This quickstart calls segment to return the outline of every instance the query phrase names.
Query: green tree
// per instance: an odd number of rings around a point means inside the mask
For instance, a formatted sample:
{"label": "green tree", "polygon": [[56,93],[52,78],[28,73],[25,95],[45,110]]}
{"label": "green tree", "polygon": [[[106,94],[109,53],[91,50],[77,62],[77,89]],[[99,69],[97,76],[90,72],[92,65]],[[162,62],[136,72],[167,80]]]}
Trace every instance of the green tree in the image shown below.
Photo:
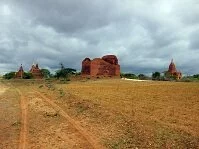
{"label": "green tree", "polygon": [[155,80],[160,80],[160,76],[161,76],[160,72],[156,72],[152,73],[152,79]]}
{"label": "green tree", "polygon": [[32,73],[28,72],[24,72],[23,77],[23,79],[32,79],[33,77]]}
{"label": "green tree", "polygon": [[193,74],[193,78],[199,79],[199,74],[195,74],[194,76]]}
{"label": "green tree", "polygon": [[147,80],[149,78],[143,74],[139,74],[138,77],[140,80]]}
{"label": "green tree", "polygon": [[6,73],[3,77],[5,79],[11,79],[15,77],[15,73],[17,72],[8,72],[10,73]]}
{"label": "green tree", "polygon": [[72,75],[76,74],[76,69],[70,68],[65,68],[65,72],[66,70],[67,74]]}
{"label": "green tree", "polygon": [[63,64],[61,63],[60,62],[61,69],[57,71],[56,72],[55,76],[57,79],[62,78],[66,79],[64,80],[68,79],[69,76],[75,74],[76,72],[76,70],[72,68],[65,68]]}
{"label": "green tree", "polygon": [[52,76],[49,70],[47,69],[41,69],[41,73],[43,74],[44,78],[50,78]]}
{"label": "green tree", "polygon": [[121,76],[125,78],[132,79],[137,79],[138,78],[135,74],[131,73],[121,73]]}

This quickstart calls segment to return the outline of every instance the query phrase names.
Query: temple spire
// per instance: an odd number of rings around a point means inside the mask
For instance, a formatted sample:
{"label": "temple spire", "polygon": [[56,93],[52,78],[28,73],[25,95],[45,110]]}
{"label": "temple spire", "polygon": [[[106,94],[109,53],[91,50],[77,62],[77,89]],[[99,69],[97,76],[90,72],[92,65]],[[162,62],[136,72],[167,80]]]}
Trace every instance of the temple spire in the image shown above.
{"label": "temple spire", "polygon": [[19,71],[23,71],[23,68],[22,63],[19,69]]}
{"label": "temple spire", "polygon": [[16,78],[21,78],[22,80],[24,73],[24,72],[22,64],[21,65],[19,68],[18,72],[16,72],[15,77]]}

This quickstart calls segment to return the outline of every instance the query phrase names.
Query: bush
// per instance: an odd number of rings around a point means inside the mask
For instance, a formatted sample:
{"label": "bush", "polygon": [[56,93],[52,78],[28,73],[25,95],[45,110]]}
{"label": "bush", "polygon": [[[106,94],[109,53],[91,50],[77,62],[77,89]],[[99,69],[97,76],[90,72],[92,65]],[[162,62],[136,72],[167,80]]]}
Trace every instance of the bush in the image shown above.
{"label": "bush", "polygon": [[161,80],[161,76],[160,72],[156,72],[152,73],[152,80]]}
{"label": "bush", "polygon": [[70,76],[75,74],[76,72],[76,70],[71,68],[65,68],[63,64],[61,63],[60,62],[61,68],[61,69],[56,71],[55,77],[58,79],[60,78],[64,78],[64,80],[68,80],[68,79]]}
{"label": "bush", "polygon": [[44,78],[51,78],[52,76],[52,75],[48,69],[41,69],[41,73],[43,74]]}
{"label": "bush", "polygon": [[130,79],[138,79],[138,78],[135,74],[129,73],[123,73],[119,76]]}
{"label": "bush", "polygon": [[139,80],[148,80],[151,79],[147,76],[143,74],[139,74],[138,76]]}
{"label": "bush", "polygon": [[11,73],[7,73],[2,77],[5,79],[11,79],[15,77],[15,72],[9,72]]}
{"label": "bush", "polygon": [[195,74],[194,76],[193,74],[193,78],[195,78],[199,80],[199,74]]}
{"label": "bush", "polygon": [[28,73],[30,72],[26,73],[28,72],[24,72],[23,79],[32,79],[33,77],[32,73]]}

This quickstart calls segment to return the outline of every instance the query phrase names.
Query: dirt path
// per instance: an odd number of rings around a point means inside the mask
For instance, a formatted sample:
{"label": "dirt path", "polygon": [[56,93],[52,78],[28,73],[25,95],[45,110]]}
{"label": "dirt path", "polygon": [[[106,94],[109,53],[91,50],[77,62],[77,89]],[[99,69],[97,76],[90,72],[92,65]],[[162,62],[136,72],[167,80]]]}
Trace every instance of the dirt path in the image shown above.
{"label": "dirt path", "polygon": [[84,137],[94,149],[103,149],[104,147],[99,144],[96,140],[95,138],[94,140],[94,136],[93,136],[87,132],[84,128],[82,128],[78,122],[73,119],[59,106],[50,99],[46,97],[46,96],[39,92],[35,90],[34,91],[47,102],[55,109],[60,112],[58,113],[63,116],[65,118],[66,118],[69,123]]}
{"label": "dirt path", "polygon": [[18,149],[19,140],[20,132],[20,106],[19,101],[18,94],[15,89],[11,88],[11,87],[6,85],[1,82],[0,83],[0,149]]}
{"label": "dirt path", "polygon": [[0,95],[4,93],[8,88],[6,87],[1,87],[0,90]]}
{"label": "dirt path", "polygon": [[[60,107],[50,99],[41,93],[37,91],[30,90],[30,88],[23,88],[15,86],[15,87],[11,89],[15,92],[15,100],[17,96],[18,102],[18,107],[19,111],[17,116],[18,120],[17,127],[18,125],[18,136],[15,140],[16,144],[15,144],[14,148],[23,149],[44,149],[65,148],[80,148],[93,149],[91,148],[98,149],[102,149],[104,148],[95,140],[93,136],[83,129],[78,122],[74,120]],[[10,148],[14,147],[8,144],[10,141],[3,143],[8,147],[5,148]],[[14,105],[13,110],[17,109]]]}
{"label": "dirt path", "polygon": [[17,91],[20,96],[20,100],[21,112],[21,128],[20,132],[19,145],[19,149],[26,149],[27,147],[27,131],[28,133],[27,128],[28,127],[27,120],[27,114],[28,116],[27,110],[27,106],[26,99],[25,99],[23,94],[22,93],[18,88]]}

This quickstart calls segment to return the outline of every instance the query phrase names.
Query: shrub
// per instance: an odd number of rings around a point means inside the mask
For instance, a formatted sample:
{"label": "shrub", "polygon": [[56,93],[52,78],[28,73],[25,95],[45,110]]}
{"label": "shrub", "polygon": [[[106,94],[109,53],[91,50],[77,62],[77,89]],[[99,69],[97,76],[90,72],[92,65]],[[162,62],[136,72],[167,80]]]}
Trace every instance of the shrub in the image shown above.
{"label": "shrub", "polygon": [[130,79],[138,79],[138,76],[134,75],[136,74],[130,73],[121,73],[120,77],[122,77]]}
{"label": "shrub", "polygon": [[15,77],[15,72],[8,72],[10,73],[6,73],[3,77],[5,79],[11,79]]}
{"label": "shrub", "polygon": [[160,72],[155,72],[153,73],[152,74],[152,80],[160,80],[161,79],[161,75]]}
{"label": "shrub", "polygon": [[23,79],[32,79],[33,77],[32,73],[26,72],[24,72]]}

